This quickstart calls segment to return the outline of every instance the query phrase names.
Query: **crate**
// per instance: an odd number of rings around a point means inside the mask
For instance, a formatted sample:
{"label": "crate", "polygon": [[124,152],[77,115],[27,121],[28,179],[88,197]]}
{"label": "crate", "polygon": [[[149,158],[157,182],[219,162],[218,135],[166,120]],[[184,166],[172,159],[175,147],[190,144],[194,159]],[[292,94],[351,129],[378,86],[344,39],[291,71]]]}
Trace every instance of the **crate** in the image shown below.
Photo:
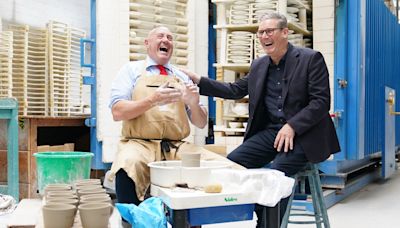
{"label": "crate", "polygon": [[253,58],[253,40],[254,34],[250,32],[242,31],[235,31],[227,34],[227,47],[226,51],[227,61],[228,63],[241,64],[250,64]]}
{"label": "crate", "polygon": [[13,24],[9,24],[7,27],[8,30],[13,32],[13,48],[12,71],[12,96],[18,100],[19,111],[19,115],[23,115],[26,111],[27,97],[27,68],[28,38],[28,34],[29,26],[25,25]]}
{"label": "crate", "polygon": [[25,116],[29,115],[32,116],[48,116],[49,112],[48,103],[48,60],[47,31],[46,29],[30,28],[28,34],[28,52],[27,75],[27,98],[26,109],[24,113]]}
{"label": "crate", "polygon": [[12,97],[12,66],[13,46],[13,33],[9,31],[1,31],[0,34],[0,98]]}

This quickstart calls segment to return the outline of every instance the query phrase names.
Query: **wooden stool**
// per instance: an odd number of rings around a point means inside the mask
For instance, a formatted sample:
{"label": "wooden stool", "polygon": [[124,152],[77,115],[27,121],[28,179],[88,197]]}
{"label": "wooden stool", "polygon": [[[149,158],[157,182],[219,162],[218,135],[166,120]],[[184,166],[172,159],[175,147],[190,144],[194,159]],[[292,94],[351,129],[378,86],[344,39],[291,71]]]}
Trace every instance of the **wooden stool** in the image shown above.
{"label": "wooden stool", "polygon": [[7,147],[7,185],[0,185],[0,192],[6,194],[11,195],[18,203],[19,199],[19,184],[18,151],[18,104],[16,99],[10,98],[0,98],[0,119],[4,119],[8,120],[7,127],[8,142]]}
{"label": "wooden stool", "polygon": [[[299,172],[294,176],[296,183],[293,188],[293,192],[289,199],[288,205],[280,228],[287,228],[288,223],[297,224],[316,224],[317,228],[322,228],[322,223],[324,228],[330,228],[326,205],[325,204],[318,169],[318,165],[309,163],[305,168],[305,169]],[[312,203],[314,211],[306,213],[304,210],[295,213],[291,211],[300,211],[292,206],[294,195],[299,193],[295,193],[296,185],[299,185],[300,194],[307,196],[305,189],[306,178],[307,178],[310,189],[312,199]],[[303,216],[310,216],[315,218],[315,221],[306,220],[308,221],[296,220],[290,220],[290,216],[294,216],[298,217]]]}

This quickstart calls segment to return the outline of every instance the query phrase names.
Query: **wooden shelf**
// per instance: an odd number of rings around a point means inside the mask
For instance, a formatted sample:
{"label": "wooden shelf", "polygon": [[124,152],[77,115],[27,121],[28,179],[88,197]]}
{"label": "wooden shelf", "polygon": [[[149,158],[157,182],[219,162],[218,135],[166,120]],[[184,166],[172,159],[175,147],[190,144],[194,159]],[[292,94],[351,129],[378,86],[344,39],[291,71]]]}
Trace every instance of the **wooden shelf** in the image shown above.
{"label": "wooden shelf", "polygon": [[212,66],[219,68],[217,67],[222,67],[223,69],[230,70],[237,72],[241,72],[245,73],[249,71],[250,67],[250,64],[236,64],[230,63],[224,64],[216,63]]}
{"label": "wooden shelf", "polygon": [[249,115],[242,115],[228,114],[229,115],[224,115],[225,118],[230,118],[228,119],[237,118],[249,118]]}
{"label": "wooden shelf", "polygon": [[223,126],[216,126],[218,125],[214,126],[214,131],[217,132],[239,132],[243,133],[245,132],[245,128],[230,128]]}

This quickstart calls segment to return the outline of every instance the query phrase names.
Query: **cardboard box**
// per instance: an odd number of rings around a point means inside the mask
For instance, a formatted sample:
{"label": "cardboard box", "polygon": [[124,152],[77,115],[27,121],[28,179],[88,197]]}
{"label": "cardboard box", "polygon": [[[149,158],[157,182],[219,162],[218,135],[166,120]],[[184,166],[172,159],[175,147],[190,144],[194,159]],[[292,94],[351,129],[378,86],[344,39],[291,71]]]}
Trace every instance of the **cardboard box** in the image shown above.
{"label": "cardboard box", "polygon": [[63,145],[56,145],[52,146],[48,145],[42,145],[37,147],[37,151],[40,152],[50,152],[48,151],[54,152],[61,151],[59,152],[66,151],[74,151],[74,143],[66,143]]}
{"label": "cardboard box", "polygon": [[227,153],[226,152],[226,146],[224,145],[208,144],[209,145],[205,145],[202,147],[208,150],[218,154],[222,156],[226,157]]}

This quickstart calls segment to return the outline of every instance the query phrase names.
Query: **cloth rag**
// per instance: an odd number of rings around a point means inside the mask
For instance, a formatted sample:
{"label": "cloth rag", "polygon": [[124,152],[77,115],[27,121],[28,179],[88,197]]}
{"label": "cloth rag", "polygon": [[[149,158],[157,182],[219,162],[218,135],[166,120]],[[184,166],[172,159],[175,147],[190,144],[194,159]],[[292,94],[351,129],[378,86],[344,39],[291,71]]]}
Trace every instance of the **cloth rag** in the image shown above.
{"label": "cloth rag", "polygon": [[293,178],[285,176],[284,173],[277,170],[263,168],[261,169],[249,169],[245,170],[225,169],[217,169],[213,170],[211,175],[214,183],[220,183],[223,187],[223,189],[233,189],[247,195],[253,199],[255,203],[273,208],[282,198],[285,198],[291,195],[295,180]]}

